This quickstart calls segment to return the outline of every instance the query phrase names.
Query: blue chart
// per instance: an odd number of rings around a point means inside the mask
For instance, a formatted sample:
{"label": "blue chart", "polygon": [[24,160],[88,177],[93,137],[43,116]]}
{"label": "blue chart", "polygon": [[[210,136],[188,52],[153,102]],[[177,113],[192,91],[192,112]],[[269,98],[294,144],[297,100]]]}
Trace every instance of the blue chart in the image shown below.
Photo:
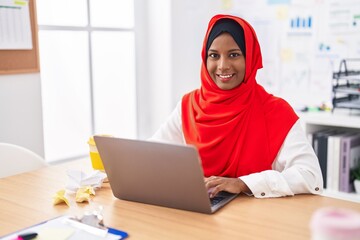
{"label": "blue chart", "polygon": [[305,18],[301,17],[297,17],[290,19],[290,26],[292,29],[303,28],[301,29],[308,28],[312,28],[312,17],[310,16]]}
{"label": "blue chart", "polygon": [[289,29],[288,34],[291,35],[312,35],[314,21],[313,23],[313,17],[311,16],[295,16],[289,19]]}

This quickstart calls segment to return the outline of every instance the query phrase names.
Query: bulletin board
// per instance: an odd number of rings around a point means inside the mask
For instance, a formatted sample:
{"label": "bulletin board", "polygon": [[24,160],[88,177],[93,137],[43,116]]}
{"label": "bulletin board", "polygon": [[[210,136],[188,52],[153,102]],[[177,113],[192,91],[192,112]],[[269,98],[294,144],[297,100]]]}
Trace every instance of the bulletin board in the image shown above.
{"label": "bulletin board", "polygon": [[0,74],[9,74],[40,72],[39,60],[38,37],[38,33],[36,17],[36,5],[35,0],[29,0],[30,22],[31,26],[32,42],[32,49],[26,50],[0,50]]}

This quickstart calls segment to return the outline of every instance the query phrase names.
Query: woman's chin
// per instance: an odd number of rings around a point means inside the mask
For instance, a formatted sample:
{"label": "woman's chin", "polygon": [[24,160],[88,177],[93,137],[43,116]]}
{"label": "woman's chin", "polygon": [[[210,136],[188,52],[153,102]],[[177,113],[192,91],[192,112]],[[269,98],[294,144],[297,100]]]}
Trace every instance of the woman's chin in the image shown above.
{"label": "woman's chin", "polygon": [[233,84],[225,83],[219,82],[221,83],[217,83],[217,86],[222,90],[230,90],[234,88],[232,85]]}

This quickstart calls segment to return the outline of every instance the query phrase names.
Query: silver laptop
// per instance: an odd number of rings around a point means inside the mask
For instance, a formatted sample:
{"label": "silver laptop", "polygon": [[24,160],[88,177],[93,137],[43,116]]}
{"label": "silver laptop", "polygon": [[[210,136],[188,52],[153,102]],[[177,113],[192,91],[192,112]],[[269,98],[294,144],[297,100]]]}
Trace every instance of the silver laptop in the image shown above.
{"label": "silver laptop", "polygon": [[199,212],[209,214],[214,212],[236,197],[238,195],[222,192],[211,199],[205,186],[202,168],[198,153],[196,148],[189,146],[177,145],[146,141],[125,139],[111,137],[95,136],[94,139],[104,165],[114,196],[120,199],[167,207]]}

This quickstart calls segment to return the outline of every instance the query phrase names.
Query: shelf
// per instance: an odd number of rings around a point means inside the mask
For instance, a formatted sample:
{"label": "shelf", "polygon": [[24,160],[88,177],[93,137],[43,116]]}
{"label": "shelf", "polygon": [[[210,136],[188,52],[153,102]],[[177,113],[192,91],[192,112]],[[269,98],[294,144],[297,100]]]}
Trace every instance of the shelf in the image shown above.
{"label": "shelf", "polygon": [[[307,134],[315,132],[322,129],[326,129],[330,128],[352,130],[360,132],[360,111],[358,110],[350,111],[350,109],[346,109],[338,108],[335,113],[322,111],[318,112],[308,112],[304,113],[302,112],[298,113],[301,122]],[[352,193],[348,193],[331,190],[325,188],[322,195],[329,197],[341,199],[360,203],[360,194]]]}
{"label": "shelf", "polygon": [[352,75],[342,75],[334,77],[334,79],[340,79],[351,80],[360,81],[360,74],[356,74]]}
{"label": "shelf", "polygon": [[[332,88],[333,96],[332,101],[333,105],[333,109],[340,108],[360,109],[360,101],[357,99],[360,95],[360,90],[359,86],[360,82],[360,71],[358,70],[360,67],[360,58],[358,59],[345,59],[341,60],[339,67],[339,71],[333,73]],[[339,94],[341,95],[339,98]]]}
{"label": "shelf", "polygon": [[337,93],[343,93],[356,95],[360,95],[360,88],[343,87],[342,87],[340,87],[333,90]]}
{"label": "shelf", "polygon": [[355,100],[340,102],[336,103],[336,108],[341,108],[356,109],[360,109],[360,99],[355,99]]}
{"label": "shelf", "polygon": [[346,74],[343,72],[339,73],[334,73],[333,76],[334,79],[339,79],[356,80],[360,80],[360,72],[350,73]]}
{"label": "shelf", "polygon": [[360,132],[360,111],[350,111],[350,109],[337,109],[337,111],[333,112],[316,112],[298,113],[299,116],[303,124],[309,125],[317,125],[334,127],[347,128],[359,129]]}
{"label": "shelf", "polygon": [[350,193],[338,192],[325,189],[323,193],[322,194],[323,196],[335,198],[349,201],[356,202],[360,203],[360,194],[354,193]]}

